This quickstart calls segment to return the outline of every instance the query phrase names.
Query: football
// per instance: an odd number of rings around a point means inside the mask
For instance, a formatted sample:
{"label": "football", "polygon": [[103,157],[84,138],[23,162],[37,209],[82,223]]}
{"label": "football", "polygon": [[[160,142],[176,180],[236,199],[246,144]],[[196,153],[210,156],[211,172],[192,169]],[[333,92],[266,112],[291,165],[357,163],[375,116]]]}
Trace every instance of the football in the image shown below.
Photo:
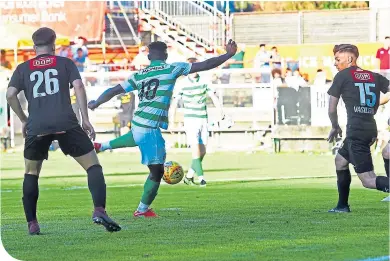
{"label": "football", "polygon": [[167,183],[172,185],[175,184],[179,183],[183,178],[184,176],[184,172],[182,166],[178,163],[173,161],[169,161],[164,164],[164,171],[163,180]]}

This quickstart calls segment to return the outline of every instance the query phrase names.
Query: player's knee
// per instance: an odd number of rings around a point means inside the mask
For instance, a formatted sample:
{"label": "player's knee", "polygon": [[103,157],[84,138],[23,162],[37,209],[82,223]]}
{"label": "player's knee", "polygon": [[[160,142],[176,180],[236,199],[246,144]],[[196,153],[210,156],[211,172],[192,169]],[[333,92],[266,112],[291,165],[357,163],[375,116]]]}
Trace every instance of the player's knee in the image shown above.
{"label": "player's knee", "polygon": [[43,163],[38,163],[34,161],[35,162],[26,161],[25,166],[25,173],[31,175],[39,176],[42,164]]}
{"label": "player's knee", "polygon": [[335,161],[336,169],[345,169],[347,168],[349,163],[345,158],[338,154],[337,154],[335,158]]}
{"label": "player's knee", "polygon": [[153,181],[157,182],[161,182],[161,180],[163,176],[164,172],[164,165],[162,164],[156,164],[152,165],[148,165],[150,172],[149,178]]}

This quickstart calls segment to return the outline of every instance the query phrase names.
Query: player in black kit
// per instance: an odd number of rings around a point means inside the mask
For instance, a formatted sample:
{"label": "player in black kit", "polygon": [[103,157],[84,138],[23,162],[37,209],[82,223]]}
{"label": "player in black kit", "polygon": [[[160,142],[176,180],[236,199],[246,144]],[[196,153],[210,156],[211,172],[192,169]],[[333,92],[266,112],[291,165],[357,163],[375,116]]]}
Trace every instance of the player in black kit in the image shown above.
{"label": "player in black kit", "polygon": [[357,46],[346,44],[342,44],[334,46],[335,64],[339,72],[335,77],[333,83],[328,92],[330,96],[329,105],[329,115],[332,125],[332,129],[329,135],[328,141],[332,141],[343,133],[338,123],[337,108],[340,96],[343,100],[347,111],[347,116],[346,137],[335,159],[339,197],[338,205],[328,212],[350,212],[348,201],[351,179],[351,175],[348,167],[350,162],[354,167],[355,171],[360,179],[364,187],[374,189],[389,193],[389,178],[382,176],[376,176],[374,169],[370,150],[370,146],[375,142],[377,135],[377,129],[374,117],[379,106],[380,92],[385,93],[389,92],[389,80],[379,74],[359,68],[356,63],[359,53]]}
{"label": "player in black kit", "polygon": [[[57,140],[63,152],[73,157],[86,171],[88,175],[88,185],[94,203],[93,222],[102,225],[110,232],[121,230],[119,225],[109,218],[105,211],[106,199],[106,186],[102,169],[90,138],[95,139],[95,132],[88,118],[87,103],[85,89],[76,66],[70,59],[54,55],[56,34],[52,29],[43,27],[37,30],[32,36],[36,57],[19,65],[14,72],[10,81],[7,92],[7,101],[22,122],[23,132],[25,139],[24,155],[25,161],[25,172],[23,186],[23,195],[22,199],[30,235],[40,234],[40,228],[37,220],[36,211],[39,193],[38,184],[38,179],[43,160],[48,158],[48,149],[53,140]],[[79,124],[71,104],[69,87],[71,83],[75,91],[82,115],[82,128]],[[16,94],[23,90],[28,101],[28,117],[24,114]]]}

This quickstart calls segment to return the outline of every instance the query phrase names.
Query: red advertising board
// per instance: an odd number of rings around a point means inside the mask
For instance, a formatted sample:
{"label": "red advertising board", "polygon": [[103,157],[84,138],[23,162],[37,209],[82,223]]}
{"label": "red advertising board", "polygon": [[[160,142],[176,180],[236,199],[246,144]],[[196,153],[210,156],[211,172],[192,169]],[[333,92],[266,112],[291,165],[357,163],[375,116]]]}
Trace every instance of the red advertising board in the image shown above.
{"label": "red advertising board", "polygon": [[0,1],[0,25],[16,23],[32,26],[37,28],[45,26],[53,29],[58,34],[67,37],[71,40],[78,36],[82,36],[90,40],[96,40],[100,39],[104,24],[104,17],[106,5],[106,1],[19,1]]}

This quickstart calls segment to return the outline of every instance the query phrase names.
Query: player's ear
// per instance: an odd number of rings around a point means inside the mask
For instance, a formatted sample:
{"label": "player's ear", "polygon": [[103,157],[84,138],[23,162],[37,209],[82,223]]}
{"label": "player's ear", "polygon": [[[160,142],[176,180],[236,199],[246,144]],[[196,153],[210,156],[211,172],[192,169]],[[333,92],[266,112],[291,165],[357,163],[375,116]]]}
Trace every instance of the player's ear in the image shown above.
{"label": "player's ear", "polygon": [[353,59],[350,55],[348,58],[348,63],[352,63]]}

